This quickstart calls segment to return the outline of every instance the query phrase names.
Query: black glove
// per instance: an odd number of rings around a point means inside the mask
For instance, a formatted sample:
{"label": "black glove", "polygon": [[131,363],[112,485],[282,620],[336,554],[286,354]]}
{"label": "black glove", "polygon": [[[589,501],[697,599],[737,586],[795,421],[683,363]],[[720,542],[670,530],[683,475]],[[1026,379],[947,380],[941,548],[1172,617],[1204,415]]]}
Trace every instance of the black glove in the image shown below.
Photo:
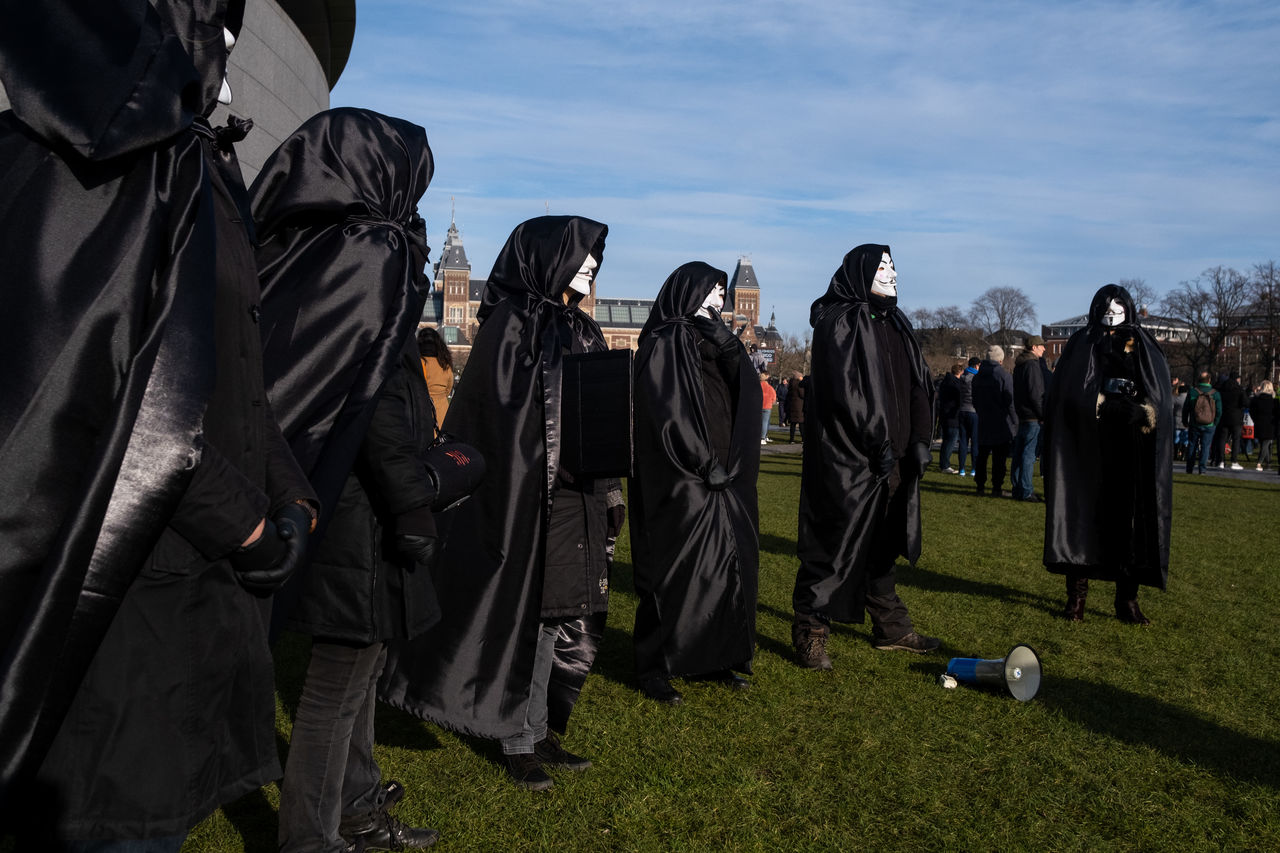
{"label": "black glove", "polygon": [[1131,397],[1109,394],[1104,399],[1098,411],[1099,418],[1109,423],[1131,427],[1146,425],[1147,415],[1141,404]]}
{"label": "black glove", "polygon": [[700,311],[693,319],[694,326],[705,338],[713,343],[721,353],[736,352],[735,347],[741,347],[741,342],[721,320],[708,317]]}
{"label": "black glove", "polygon": [[408,558],[416,565],[423,565],[430,568],[439,549],[439,542],[438,537],[415,534],[402,534],[396,534],[395,540],[397,549],[400,554]]}
{"label": "black glove", "polygon": [[872,457],[869,461],[869,465],[874,476],[878,479],[883,479],[888,477],[892,471],[897,460],[893,453],[891,445],[886,442],[882,449],[881,454],[878,458]]}
{"label": "black glove", "polygon": [[616,539],[621,530],[626,518],[626,509],[625,505],[621,504],[607,508],[607,537],[611,539]]}
{"label": "black glove", "polygon": [[714,461],[704,479],[704,481],[710,490],[715,491],[720,491],[726,489],[732,480],[725,468],[721,465],[719,461]]}
{"label": "black glove", "polygon": [[256,541],[233,552],[230,557],[232,567],[241,586],[257,596],[266,597],[278,590],[300,565],[305,550],[311,522],[310,514],[300,504],[292,503],[279,510],[273,519],[265,519],[263,532]]}
{"label": "black glove", "polygon": [[910,459],[912,470],[917,478],[922,477],[929,464],[932,462],[931,452],[927,444],[923,442],[914,442],[908,450],[908,459]]}

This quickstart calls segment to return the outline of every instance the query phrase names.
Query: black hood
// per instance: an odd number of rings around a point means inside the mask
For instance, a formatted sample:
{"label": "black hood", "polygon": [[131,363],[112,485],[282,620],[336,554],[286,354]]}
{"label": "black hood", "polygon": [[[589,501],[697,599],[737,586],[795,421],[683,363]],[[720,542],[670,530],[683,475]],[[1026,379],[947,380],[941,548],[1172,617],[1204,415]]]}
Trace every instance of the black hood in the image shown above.
{"label": "black hood", "polygon": [[1100,288],[1094,295],[1088,314],[1088,326],[1103,327],[1101,320],[1112,300],[1118,300],[1125,309],[1126,317],[1125,325],[1138,325],[1138,317],[1133,299],[1125,288],[1116,284],[1107,284]]}
{"label": "black hood", "polygon": [[883,254],[892,254],[889,245],[871,244],[861,244],[847,253],[841,266],[833,276],[827,292],[812,304],[811,311],[811,325],[816,325],[821,316],[830,308],[841,305],[864,303],[870,302],[870,289]]}
{"label": "black hood", "polygon": [[661,287],[647,321],[639,337],[641,341],[658,328],[669,323],[692,319],[717,284],[727,286],[728,277],[726,273],[703,262],[689,262],[674,270]]}
{"label": "black hood", "polygon": [[[482,321],[500,301],[513,300],[530,307],[540,301],[558,302],[590,253],[601,264],[608,226],[583,217],[567,216],[544,216],[528,220],[515,228],[497,257],[487,282],[478,315]],[[571,299],[571,305],[582,299],[580,295]]]}
{"label": "black hood", "polygon": [[42,0],[38,3],[8,4],[0,34],[0,74],[16,116],[49,144],[68,147],[84,158],[103,160],[168,139],[214,109],[227,63],[222,27],[238,32],[243,18],[244,0],[92,0]]}

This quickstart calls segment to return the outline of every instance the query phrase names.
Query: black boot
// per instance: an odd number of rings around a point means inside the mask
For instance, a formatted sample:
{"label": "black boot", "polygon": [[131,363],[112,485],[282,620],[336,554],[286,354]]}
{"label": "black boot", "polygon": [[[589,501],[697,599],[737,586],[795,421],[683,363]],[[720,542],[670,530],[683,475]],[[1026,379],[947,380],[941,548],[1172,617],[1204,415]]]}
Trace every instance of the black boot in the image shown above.
{"label": "black boot", "polygon": [[576,771],[586,770],[592,766],[592,762],[587,758],[571,753],[563,748],[556,733],[549,730],[546,737],[535,744],[535,756],[543,766],[561,767]]}
{"label": "black boot", "polygon": [[439,839],[439,833],[434,829],[411,827],[399,821],[383,810],[376,810],[367,814],[343,818],[339,826],[339,834],[347,844],[347,850],[351,853],[372,853],[376,851],[396,851],[424,849],[433,845]]}
{"label": "black boot", "polygon": [[1083,621],[1088,587],[1088,579],[1072,575],[1066,575],[1067,601],[1062,615],[1070,621],[1079,622]]}
{"label": "black boot", "polygon": [[1137,598],[1138,584],[1130,582],[1116,582],[1115,609],[1117,618],[1124,623],[1140,625],[1151,625],[1150,621],[1139,608]]}

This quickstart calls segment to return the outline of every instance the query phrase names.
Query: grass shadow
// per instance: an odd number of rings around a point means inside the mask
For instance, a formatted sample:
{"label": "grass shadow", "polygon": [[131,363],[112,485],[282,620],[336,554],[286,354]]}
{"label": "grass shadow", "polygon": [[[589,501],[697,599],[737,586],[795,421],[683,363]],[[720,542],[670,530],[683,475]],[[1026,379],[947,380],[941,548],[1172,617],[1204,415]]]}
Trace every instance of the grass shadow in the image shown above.
{"label": "grass shadow", "polygon": [[242,837],[244,853],[273,853],[278,849],[277,838],[278,817],[276,808],[270,803],[263,789],[259,789],[232,802],[222,806],[222,813]]}
{"label": "grass shadow", "polygon": [[1007,603],[1032,607],[1051,615],[1057,615],[1061,608],[1061,600],[1049,597],[1026,590],[992,582],[977,581],[933,571],[919,567],[911,568],[900,566],[896,569],[898,586],[945,593],[955,593],[986,598]]}

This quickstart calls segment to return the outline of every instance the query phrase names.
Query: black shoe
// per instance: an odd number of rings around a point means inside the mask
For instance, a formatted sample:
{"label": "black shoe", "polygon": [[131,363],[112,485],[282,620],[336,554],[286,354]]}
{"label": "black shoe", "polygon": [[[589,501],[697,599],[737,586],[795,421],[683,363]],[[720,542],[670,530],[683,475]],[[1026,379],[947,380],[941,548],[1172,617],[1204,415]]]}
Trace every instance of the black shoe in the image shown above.
{"label": "black shoe", "polygon": [[1043,503],[1043,498],[1033,494],[1026,497],[1019,499],[1023,502],[1034,503]]}
{"label": "black shoe", "polygon": [[1001,498],[1005,497],[1003,490],[994,488],[989,492],[989,497],[994,498]]}
{"label": "black shoe", "polygon": [[391,780],[384,785],[382,803],[380,807],[383,811],[388,811],[394,807],[403,797],[405,792],[405,787],[399,781]]}
{"label": "black shoe", "polygon": [[683,699],[681,694],[673,688],[668,679],[660,676],[654,676],[643,679],[640,683],[640,688],[644,695],[653,700],[664,704],[675,705],[682,704]]}
{"label": "black shoe", "polygon": [[734,691],[747,690],[750,686],[750,682],[731,670],[725,670],[717,672],[710,673],[704,677],[704,680],[716,682]]}
{"label": "black shoe", "polygon": [[873,639],[873,648],[880,650],[901,650],[908,651],[918,654],[923,654],[937,650],[941,644],[939,639],[920,635],[913,631],[892,640],[885,638]]}
{"label": "black shoe", "polygon": [[536,743],[534,755],[543,766],[561,767],[576,771],[586,770],[592,766],[591,760],[571,753],[564,749],[560,743],[557,735],[553,731],[548,731],[547,736],[542,740]]}
{"label": "black shoe", "polygon": [[375,851],[396,851],[424,849],[433,845],[439,838],[439,833],[435,829],[410,827],[383,811],[378,810],[369,814],[343,819],[339,827],[339,834],[348,845],[347,850],[351,853],[371,853]]}
{"label": "black shoe", "polygon": [[542,791],[553,787],[553,780],[543,769],[539,760],[535,754],[531,753],[504,755],[504,765],[508,774],[517,786],[534,791]]}

